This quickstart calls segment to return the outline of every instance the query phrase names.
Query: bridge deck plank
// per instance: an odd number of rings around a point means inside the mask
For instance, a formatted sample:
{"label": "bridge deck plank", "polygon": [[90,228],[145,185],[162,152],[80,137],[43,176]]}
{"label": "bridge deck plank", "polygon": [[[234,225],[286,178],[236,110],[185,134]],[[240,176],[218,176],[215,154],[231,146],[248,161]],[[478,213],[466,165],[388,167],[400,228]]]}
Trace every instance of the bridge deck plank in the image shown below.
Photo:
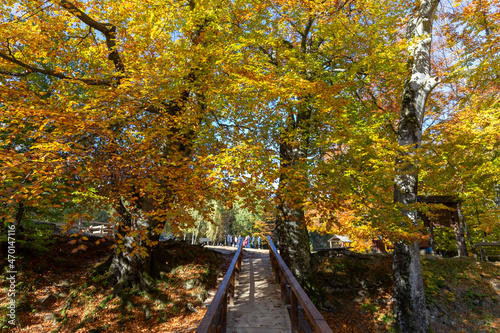
{"label": "bridge deck plank", "polygon": [[268,253],[260,250],[245,250],[242,266],[242,272],[239,285],[236,287],[235,298],[235,306],[228,306],[228,319],[227,332],[230,333],[273,333],[290,332],[291,328],[289,316],[286,307],[281,304],[279,285],[275,283],[272,273],[271,265]]}

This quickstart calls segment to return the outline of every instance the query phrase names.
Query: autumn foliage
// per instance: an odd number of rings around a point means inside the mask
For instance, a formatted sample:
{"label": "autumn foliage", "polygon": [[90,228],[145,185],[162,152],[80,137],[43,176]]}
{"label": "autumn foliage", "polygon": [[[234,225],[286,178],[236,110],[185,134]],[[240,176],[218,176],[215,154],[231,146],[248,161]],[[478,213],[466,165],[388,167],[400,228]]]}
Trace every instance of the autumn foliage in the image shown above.
{"label": "autumn foliage", "polygon": [[[187,211],[202,210],[210,200],[218,200],[229,207],[238,197],[248,201],[280,198],[307,212],[310,230],[344,233],[360,240],[382,236],[392,239],[415,239],[422,237],[420,228],[401,223],[400,207],[392,203],[396,156],[406,155],[409,163],[418,165],[421,194],[454,195],[462,200],[466,217],[474,229],[498,238],[499,157],[499,3],[495,0],[443,3],[438,12],[432,65],[442,82],[427,101],[428,111],[423,130],[422,147],[407,155],[396,143],[399,110],[406,71],[408,41],[404,33],[407,18],[415,9],[406,1],[228,1],[71,1],[5,0],[0,6],[0,220],[4,223],[16,222],[16,217],[36,211],[43,220],[44,208],[50,207],[66,214],[67,230],[89,211],[112,207],[117,211],[112,221],[120,226],[115,249],[133,256],[147,256],[164,227],[192,226],[194,221]],[[280,160],[279,143],[308,152],[285,169]],[[307,119],[298,126],[297,114],[307,114]],[[265,224],[258,224],[259,232],[267,233]],[[277,191],[279,178],[288,182]]]}

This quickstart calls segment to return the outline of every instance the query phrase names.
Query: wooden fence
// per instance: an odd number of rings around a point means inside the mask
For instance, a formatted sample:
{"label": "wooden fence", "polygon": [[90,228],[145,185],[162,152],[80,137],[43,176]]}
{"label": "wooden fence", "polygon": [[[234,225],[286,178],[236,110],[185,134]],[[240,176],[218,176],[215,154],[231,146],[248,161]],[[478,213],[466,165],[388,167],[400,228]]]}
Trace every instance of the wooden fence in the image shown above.
{"label": "wooden fence", "polygon": [[[95,221],[87,221],[77,220],[71,228],[72,232],[78,233],[81,231],[84,233],[92,234],[98,236],[104,236],[108,235],[114,238],[115,230],[114,223],[110,223]],[[60,228],[66,224],[63,223],[55,223]]]}
{"label": "wooden fence", "polygon": [[227,326],[227,311],[228,295],[229,297],[230,305],[234,305],[234,297],[236,278],[236,274],[238,280],[241,270],[241,264],[243,256],[242,248],[242,244],[240,244],[236,253],[235,254],[222,282],[218,288],[216,293],[199,326],[196,331],[196,333],[207,333],[216,332],[217,328],[220,327],[220,332],[225,333]]}
{"label": "wooden fence", "polygon": [[333,333],[328,324],[309,298],[282,259],[269,235],[268,240],[270,248],[270,253],[272,268],[275,275],[276,281],[281,287],[281,298],[282,304],[287,306],[290,311],[290,317],[293,333],[297,333],[299,328],[304,332],[309,333],[313,332],[303,313],[304,312],[312,325],[315,333]]}

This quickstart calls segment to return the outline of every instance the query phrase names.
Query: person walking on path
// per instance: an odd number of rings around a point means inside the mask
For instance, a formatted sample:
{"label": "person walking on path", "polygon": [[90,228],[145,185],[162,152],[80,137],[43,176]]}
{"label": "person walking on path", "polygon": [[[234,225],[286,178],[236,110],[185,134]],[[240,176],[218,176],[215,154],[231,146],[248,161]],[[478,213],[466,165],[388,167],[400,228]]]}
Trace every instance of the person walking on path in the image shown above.
{"label": "person walking on path", "polygon": [[238,239],[236,235],[234,238],[234,247],[237,247],[238,245]]}
{"label": "person walking on path", "polygon": [[259,235],[257,239],[258,248],[261,249],[261,238]]}
{"label": "person walking on path", "polygon": [[255,248],[255,238],[253,234],[251,237],[251,248]]}

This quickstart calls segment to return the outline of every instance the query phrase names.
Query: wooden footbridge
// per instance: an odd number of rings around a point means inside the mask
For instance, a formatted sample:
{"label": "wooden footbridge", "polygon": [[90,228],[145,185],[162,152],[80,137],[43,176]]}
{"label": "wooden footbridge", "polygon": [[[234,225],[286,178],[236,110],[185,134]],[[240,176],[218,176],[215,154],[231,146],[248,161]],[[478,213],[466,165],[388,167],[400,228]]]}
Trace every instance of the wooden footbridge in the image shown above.
{"label": "wooden footbridge", "polygon": [[294,277],[278,253],[270,237],[268,237],[270,247],[269,257],[254,255],[244,259],[241,244],[237,250],[225,276],[196,332],[201,333],[219,332],[240,333],[266,333],[299,332],[331,333],[331,329]]}

